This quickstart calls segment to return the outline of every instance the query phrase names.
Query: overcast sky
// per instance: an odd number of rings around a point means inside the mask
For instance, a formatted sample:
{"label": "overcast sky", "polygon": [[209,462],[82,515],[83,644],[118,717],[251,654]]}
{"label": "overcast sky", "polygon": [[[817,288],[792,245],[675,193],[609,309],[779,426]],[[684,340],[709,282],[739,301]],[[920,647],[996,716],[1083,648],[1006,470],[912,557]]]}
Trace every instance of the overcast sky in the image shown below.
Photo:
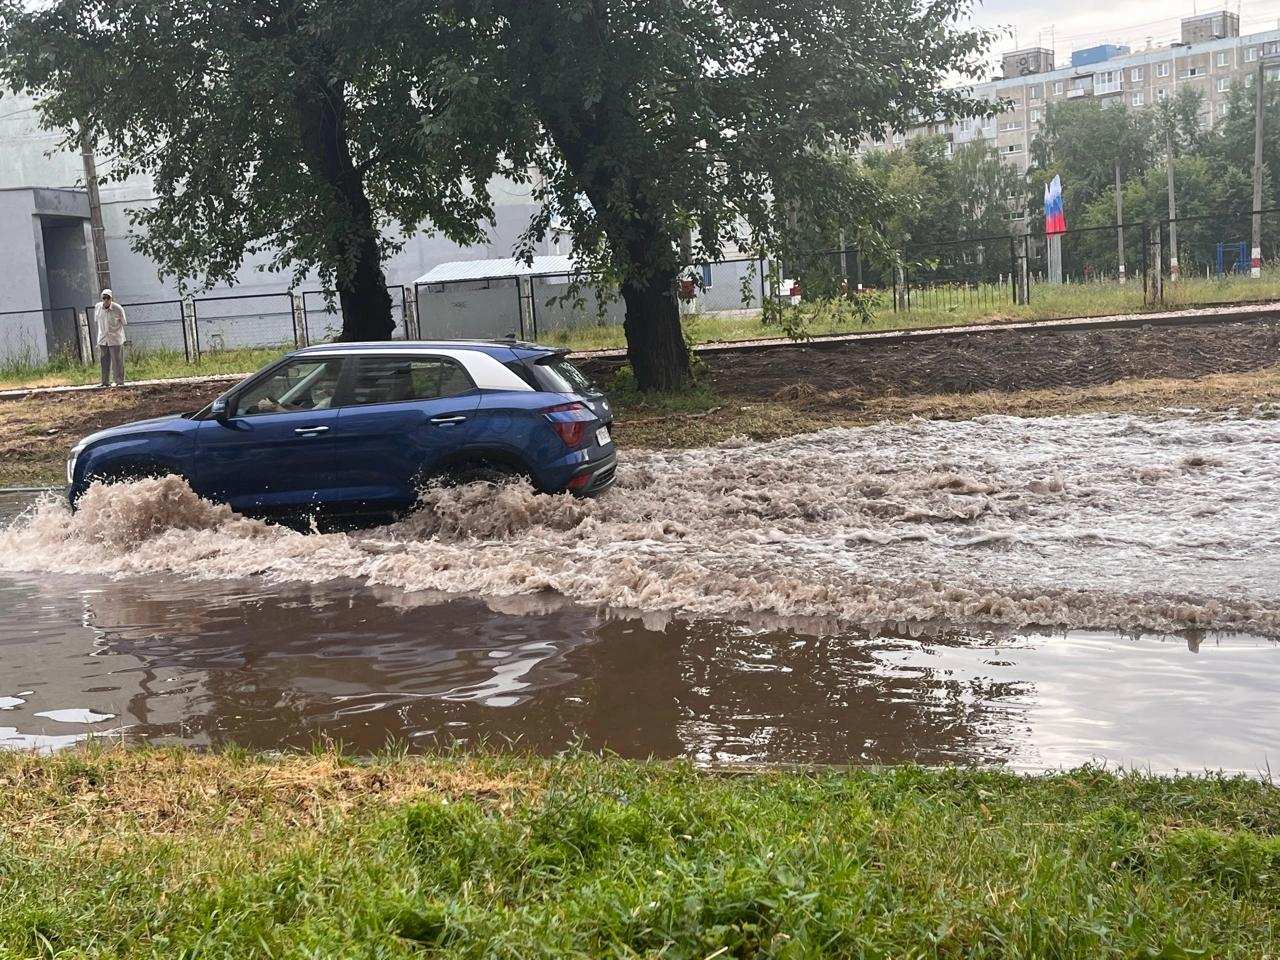
{"label": "overcast sky", "polygon": [[1073,50],[1109,42],[1125,44],[1136,50],[1145,47],[1148,41],[1159,47],[1179,36],[1179,22],[1182,17],[1224,9],[1241,13],[1241,33],[1253,33],[1276,28],[1280,20],[1280,0],[1232,0],[1225,4],[1211,0],[987,0],[976,8],[972,20],[978,25],[1009,30],[1005,37],[994,45],[996,64],[999,51],[1019,47],[1044,46],[1054,48],[1059,66],[1067,63]]}

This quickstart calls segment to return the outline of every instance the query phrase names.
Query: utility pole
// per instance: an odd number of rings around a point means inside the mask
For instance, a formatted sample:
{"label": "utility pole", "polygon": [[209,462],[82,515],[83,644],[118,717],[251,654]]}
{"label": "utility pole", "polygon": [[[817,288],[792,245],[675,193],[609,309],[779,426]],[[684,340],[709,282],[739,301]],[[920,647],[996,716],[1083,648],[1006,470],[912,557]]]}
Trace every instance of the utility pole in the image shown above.
{"label": "utility pole", "polygon": [[1166,161],[1168,192],[1169,242],[1170,270],[1170,282],[1177,281],[1179,277],[1177,237],[1177,217],[1174,184],[1174,169],[1171,131],[1166,129]]}
{"label": "utility pole", "polygon": [[848,281],[849,275],[845,232],[842,228],[839,232],[839,252],[841,279],[839,288],[846,297],[849,293],[848,288]]}
{"label": "utility pole", "polygon": [[110,266],[102,214],[96,163],[92,141],[87,125],[81,122],[81,152],[90,211],[90,221],[96,278],[99,291],[111,288]]}
{"label": "utility pole", "polygon": [[1264,112],[1265,101],[1264,96],[1265,75],[1264,59],[1260,57],[1258,63],[1258,71],[1255,83],[1255,126],[1252,195],[1252,224],[1251,277],[1256,279],[1261,277],[1261,266],[1262,262],[1261,243],[1262,171]]}
{"label": "utility pole", "polygon": [[1118,158],[1115,164],[1116,221],[1117,227],[1118,263],[1118,279],[1121,284],[1126,283],[1125,253],[1123,223],[1123,207],[1120,166]]}

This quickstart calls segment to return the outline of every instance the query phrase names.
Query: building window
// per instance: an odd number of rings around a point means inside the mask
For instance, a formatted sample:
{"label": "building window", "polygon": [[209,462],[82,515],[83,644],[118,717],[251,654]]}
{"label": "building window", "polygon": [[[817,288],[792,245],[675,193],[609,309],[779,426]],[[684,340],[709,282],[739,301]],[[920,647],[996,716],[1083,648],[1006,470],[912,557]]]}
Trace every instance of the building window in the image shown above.
{"label": "building window", "polygon": [[1231,77],[1219,77],[1217,81],[1217,90],[1220,92],[1225,92],[1229,90],[1231,81]]}
{"label": "building window", "polygon": [[1255,62],[1258,58],[1258,47],[1251,47],[1246,50],[1245,58],[1247,62]]}
{"label": "building window", "polygon": [[1207,70],[1203,67],[1188,67],[1188,68],[1180,72],[1180,78],[1185,79],[1189,79],[1203,75]]}
{"label": "building window", "polygon": [[1061,95],[1064,90],[1064,81],[1055,81],[1053,87],[1053,91],[1055,95]]}
{"label": "building window", "polygon": [[1169,87],[1161,87],[1156,90],[1156,99],[1162,102],[1168,99],[1169,93]]}
{"label": "building window", "polygon": [[1170,76],[1170,64],[1166,62],[1157,64],[1156,71],[1157,77],[1164,78]]}
{"label": "building window", "polygon": [[1041,121],[1042,117],[1042,111],[1038,109],[1032,109],[1030,112],[1030,121],[1033,123],[1037,123]]}
{"label": "building window", "polygon": [[1130,78],[1131,82],[1140,82],[1143,78],[1143,67],[1132,67],[1130,73]]}
{"label": "building window", "polygon": [[1015,131],[1020,130],[1024,127],[1021,121],[1013,120],[1011,121],[1007,121],[1001,124],[1000,129],[1002,131]]}
{"label": "building window", "polygon": [[1019,143],[1012,143],[1002,147],[1000,151],[1002,154],[1011,155],[1023,152],[1023,144]]}
{"label": "building window", "polygon": [[1132,93],[1130,102],[1133,107],[1142,107],[1144,100],[1142,91],[1137,91]]}
{"label": "building window", "polygon": [[1028,90],[1028,96],[1033,100],[1042,99],[1044,91],[1043,84],[1038,83],[1030,86]]}
{"label": "building window", "polygon": [[1266,79],[1269,81],[1280,79],[1280,67],[1272,67],[1266,69]]}
{"label": "building window", "polygon": [[1218,51],[1215,60],[1217,66],[1227,66],[1229,63],[1229,51]]}
{"label": "building window", "polygon": [[1264,54],[1273,54],[1280,50],[1280,45],[1275,42],[1270,42],[1264,45]]}
{"label": "building window", "polygon": [[960,120],[959,129],[961,133],[968,133],[971,129],[971,120],[967,119]]}

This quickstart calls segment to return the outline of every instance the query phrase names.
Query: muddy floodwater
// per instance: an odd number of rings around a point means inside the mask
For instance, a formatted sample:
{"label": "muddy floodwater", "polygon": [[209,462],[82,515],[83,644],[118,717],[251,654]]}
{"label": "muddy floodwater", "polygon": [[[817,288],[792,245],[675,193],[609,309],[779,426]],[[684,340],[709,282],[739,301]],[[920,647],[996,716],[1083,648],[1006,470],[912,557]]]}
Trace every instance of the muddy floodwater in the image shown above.
{"label": "muddy floodwater", "polygon": [[395,740],[423,746],[513,742],[543,752],[576,743],[632,756],[683,756],[705,761],[994,763],[1039,770],[1095,760],[1156,770],[1268,771],[1280,730],[1280,430],[1273,410],[1221,415],[1176,410],[1161,418],[1108,415],[891,424],[702,450],[631,453],[621,464],[617,489],[595,502],[476,487],[429,491],[411,518],[371,531],[305,534],[247,519],[200,500],[177,477],[89,491],[76,515],[51,498],[0,505],[0,611],[0,746],[54,749],[93,734],[205,745],[305,746],[327,737],[365,751]]}
{"label": "muddy floodwater", "polygon": [[159,578],[136,582],[22,576],[0,579],[0,744],[52,749],[94,734],[203,745],[307,746],[327,737],[363,751],[397,740],[422,745],[514,742],[540,752],[578,743],[631,756],[690,757],[703,762],[763,761],[997,763],[1038,770],[1097,759],[1158,770],[1218,768],[1255,772],[1265,769],[1280,735],[1280,646],[1248,637],[1124,637],[1102,631],[1012,632],[953,630],[826,634],[713,620],[654,623],[598,615],[579,608],[499,612],[474,599],[420,606],[393,591],[346,584],[264,587],[256,582],[193,583]]}

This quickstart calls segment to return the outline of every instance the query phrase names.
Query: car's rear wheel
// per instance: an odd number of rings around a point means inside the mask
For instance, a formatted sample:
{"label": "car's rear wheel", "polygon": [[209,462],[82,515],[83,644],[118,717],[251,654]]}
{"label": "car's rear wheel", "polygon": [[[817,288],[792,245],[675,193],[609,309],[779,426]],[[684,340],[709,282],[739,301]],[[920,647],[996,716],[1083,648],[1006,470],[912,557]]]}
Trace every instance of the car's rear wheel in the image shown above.
{"label": "car's rear wheel", "polygon": [[448,482],[457,485],[475,483],[488,483],[494,485],[502,485],[528,476],[511,465],[483,462],[464,465],[449,473]]}

